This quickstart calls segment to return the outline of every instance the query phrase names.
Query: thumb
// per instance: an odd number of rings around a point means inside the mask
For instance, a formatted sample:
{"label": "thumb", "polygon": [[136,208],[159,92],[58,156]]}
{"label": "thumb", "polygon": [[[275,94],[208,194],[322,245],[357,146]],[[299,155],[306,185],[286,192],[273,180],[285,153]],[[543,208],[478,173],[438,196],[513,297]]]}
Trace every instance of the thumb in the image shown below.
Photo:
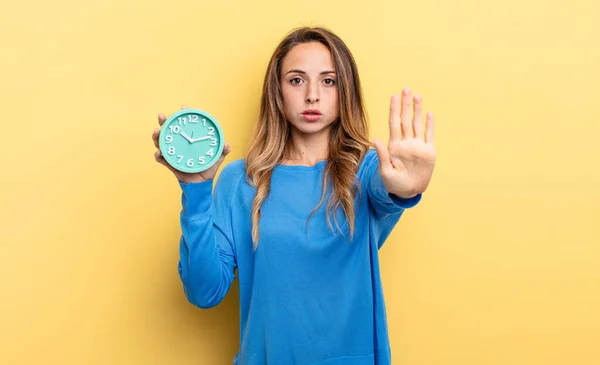
{"label": "thumb", "polygon": [[373,141],[379,160],[380,169],[380,173],[389,171],[393,169],[390,159],[388,150],[386,146],[378,139],[374,139]]}

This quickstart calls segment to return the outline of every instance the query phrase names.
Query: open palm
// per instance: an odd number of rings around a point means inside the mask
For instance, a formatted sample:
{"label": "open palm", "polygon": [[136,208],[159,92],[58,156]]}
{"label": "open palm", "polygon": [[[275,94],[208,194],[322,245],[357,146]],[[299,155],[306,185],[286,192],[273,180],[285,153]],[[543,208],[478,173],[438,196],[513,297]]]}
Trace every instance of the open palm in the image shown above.
{"label": "open palm", "polygon": [[436,159],[436,151],[434,145],[434,121],[432,113],[427,113],[426,124],[423,123],[422,100],[420,96],[413,97],[409,89],[404,89],[401,97],[394,95],[391,100],[389,121],[390,137],[387,147],[380,141],[374,140],[375,147],[380,161],[379,171],[388,192],[403,198],[410,198],[425,191],[432,177]]}

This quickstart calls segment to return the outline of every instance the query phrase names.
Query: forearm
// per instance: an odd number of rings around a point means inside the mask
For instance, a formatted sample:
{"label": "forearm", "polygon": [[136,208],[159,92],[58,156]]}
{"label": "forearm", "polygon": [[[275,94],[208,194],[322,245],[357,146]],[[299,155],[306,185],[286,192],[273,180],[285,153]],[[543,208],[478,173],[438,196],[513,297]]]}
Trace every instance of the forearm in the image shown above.
{"label": "forearm", "polygon": [[235,259],[230,248],[232,244],[227,236],[214,222],[213,216],[215,213],[211,207],[212,198],[211,193],[212,182],[206,182],[192,186],[184,184],[182,200],[183,209],[181,213],[181,224],[182,234],[180,244],[180,250],[179,273],[184,286],[185,293],[189,301],[200,308],[210,308],[220,303],[227,293],[234,277]]}

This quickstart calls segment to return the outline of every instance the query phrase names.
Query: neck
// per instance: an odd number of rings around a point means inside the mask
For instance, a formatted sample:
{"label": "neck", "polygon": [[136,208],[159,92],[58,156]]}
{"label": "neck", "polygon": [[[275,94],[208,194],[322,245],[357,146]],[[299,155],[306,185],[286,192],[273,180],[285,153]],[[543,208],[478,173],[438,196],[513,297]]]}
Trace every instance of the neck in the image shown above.
{"label": "neck", "polygon": [[313,166],[320,161],[327,160],[329,153],[329,145],[331,132],[329,127],[321,132],[313,134],[304,134],[295,129],[292,128],[290,140],[288,141],[284,158],[282,163],[286,165],[294,165]]}

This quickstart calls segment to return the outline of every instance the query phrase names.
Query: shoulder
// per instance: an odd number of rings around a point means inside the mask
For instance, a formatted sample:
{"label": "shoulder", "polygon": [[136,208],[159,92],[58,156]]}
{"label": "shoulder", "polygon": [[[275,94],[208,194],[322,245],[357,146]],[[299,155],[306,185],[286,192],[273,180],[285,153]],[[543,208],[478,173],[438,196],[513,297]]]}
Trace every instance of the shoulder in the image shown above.
{"label": "shoulder", "polygon": [[361,164],[361,166],[366,164],[367,165],[371,164],[372,163],[378,159],[378,157],[375,149],[373,148],[369,148],[365,154],[365,155]]}
{"label": "shoulder", "polygon": [[235,190],[239,183],[244,179],[246,170],[245,169],[245,163],[244,159],[238,159],[240,160],[235,160],[223,166],[219,175],[216,186],[221,189],[230,190]]}
{"label": "shoulder", "polygon": [[245,175],[245,160],[243,159],[239,159],[231,162],[227,164],[222,167],[221,176],[235,177],[243,175]]}
{"label": "shoulder", "polygon": [[357,175],[360,177],[367,175],[373,168],[378,169],[378,157],[375,149],[369,149],[365,154],[359,166]]}

